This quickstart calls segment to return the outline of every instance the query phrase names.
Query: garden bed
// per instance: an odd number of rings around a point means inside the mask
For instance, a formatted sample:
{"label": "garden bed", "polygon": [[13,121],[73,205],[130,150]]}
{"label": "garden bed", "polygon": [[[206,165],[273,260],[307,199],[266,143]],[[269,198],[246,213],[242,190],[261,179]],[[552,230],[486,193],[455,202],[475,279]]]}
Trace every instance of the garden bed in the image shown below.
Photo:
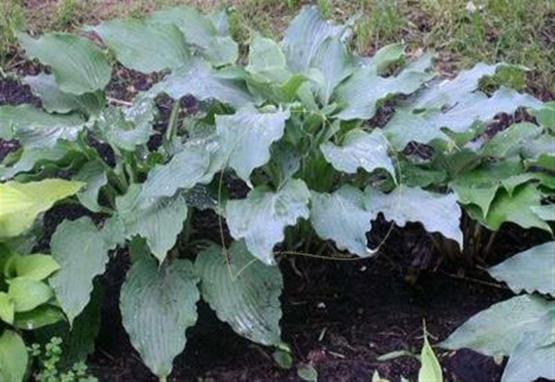
{"label": "garden bed", "polygon": [[[200,103],[188,92],[175,97],[160,91],[147,101],[151,102],[148,107],[156,109],[146,124],[153,124],[147,138],[130,143],[126,139],[136,139],[136,136],[122,139],[132,128],[139,130],[141,116],[127,120],[119,113],[121,126],[115,123],[113,129],[121,129],[121,135],[103,135],[102,123],[109,119],[115,108],[108,110],[106,104],[128,109],[168,73],[143,74],[115,63],[115,69],[104,56],[106,70],[113,70],[109,86],[94,84],[92,91],[74,93],[81,97],[77,102],[69,96],[71,106],[68,110],[88,116],[91,124],[75,135],[80,135],[80,141],[68,135],[68,141],[81,144],[77,150],[89,160],[102,162],[101,176],[107,176],[104,184],[101,184],[93,198],[93,203],[71,203],[54,207],[43,218],[43,235],[33,250],[41,253],[60,252],[59,236],[69,243],[72,224],[67,221],[81,221],[74,224],[90,224],[91,235],[101,234],[102,249],[106,258],[109,256],[106,272],[95,280],[93,296],[101,289],[103,290],[100,329],[95,341],[95,351],[86,359],[89,371],[101,381],[156,381],[157,379],[145,364],[147,364],[153,372],[157,367],[160,380],[164,381],[171,370],[169,381],[299,381],[298,369],[306,365],[318,372],[318,381],[369,381],[375,372],[392,381],[399,381],[403,375],[413,381],[421,366],[417,358],[426,335],[432,344],[443,370],[444,381],[463,382],[498,382],[507,363],[507,360],[496,362],[493,359],[470,350],[446,350],[449,346],[435,346],[445,339],[471,317],[492,305],[514,296],[515,287],[509,281],[505,284],[490,277],[485,269],[518,253],[549,240],[553,236],[548,221],[553,221],[541,214],[528,227],[542,227],[524,230],[518,224],[525,227],[529,221],[522,221],[516,214],[499,217],[499,226],[491,229],[498,232],[492,235],[491,231],[470,220],[475,219],[485,227],[495,227],[495,221],[487,220],[488,212],[475,212],[481,200],[464,200],[464,193],[452,192],[449,189],[457,185],[457,175],[471,173],[476,168],[487,168],[498,159],[500,163],[509,162],[508,152],[515,147],[508,147],[505,152],[502,144],[488,151],[476,150],[476,143],[487,145],[498,134],[524,121],[527,128],[541,130],[542,137],[550,137],[552,126],[536,122],[533,112],[527,113],[520,100],[530,109],[546,105],[540,101],[548,101],[555,97],[543,88],[540,91],[531,86],[528,88],[538,99],[501,88],[498,83],[479,84],[482,75],[474,79],[476,86],[456,95],[473,105],[472,97],[483,97],[483,102],[488,102],[497,95],[515,100],[506,110],[512,110],[509,115],[501,113],[484,117],[483,132],[472,131],[473,138],[461,138],[466,130],[453,130],[462,135],[456,137],[453,135],[453,142],[460,138],[465,146],[463,154],[477,157],[465,163],[460,169],[453,170],[455,181],[449,180],[451,168],[436,182],[421,183],[417,177],[407,178],[407,186],[397,182],[407,175],[401,172],[401,163],[414,161],[411,165],[417,171],[430,171],[417,167],[428,160],[445,155],[456,167],[464,159],[432,139],[441,140],[448,136],[438,130],[433,138],[413,136],[405,144],[402,139],[383,147],[382,163],[368,165],[373,168],[364,167],[360,152],[355,154],[343,153],[340,150],[347,147],[349,139],[370,139],[371,145],[381,141],[372,141],[377,136],[384,141],[397,139],[394,134],[386,139],[383,132],[398,131],[399,126],[391,127],[394,113],[400,113],[414,101],[407,95],[422,90],[422,85],[441,94],[436,82],[434,82],[429,69],[433,64],[423,64],[427,60],[425,55],[413,60],[412,53],[408,55],[399,46],[389,46],[380,58],[385,61],[376,63],[376,72],[365,73],[366,65],[344,64],[349,74],[332,85],[341,90],[341,81],[353,80],[354,74],[366,74],[365,80],[374,76],[379,84],[385,88],[389,86],[388,82],[403,78],[403,74],[409,73],[404,81],[416,81],[409,90],[402,90],[404,84],[394,84],[400,88],[376,97],[375,102],[358,107],[356,80],[349,83],[350,87],[336,97],[344,96],[343,100],[329,104],[332,88],[326,99],[321,88],[318,93],[307,86],[308,92],[314,92],[323,107],[314,109],[299,84],[294,93],[288,95],[286,86],[281,83],[273,83],[274,79],[261,81],[259,76],[266,72],[264,66],[258,73],[254,65],[248,67],[244,73],[254,70],[252,79],[239,71],[226,71],[218,63],[206,70],[198,61],[192,62],[194,70],[200,70],[206,77],[226,84],[219,85],[225,101],[212,103],[220,95],[200,94]],[[140,338],[142,329],[132,326],[145,324],[136,318],[144,312],[133,311],[125,317],[124,299],[133,299],[135,304],[142,299],[136,289],[120,298],[120,289],[125,289],[135,270],[156,264],[153,255],[161,264],[150,269],[150,280],[161,279],[159,286],[162,294],[166,292],[161,286],[173,266],[193,267],[192,259],[195,259],[194,270],[186,275],[197,296],[187,314],[196,315],[194,309],[200,293],[197,292],[197,283],[202,283],[203,301],[198,302],[198,320],[189,318],[185,351],[176,358],[171,372],[172,351],[161,357],[163,363],[169,360],[169,371],[158,365],[149,364],[148,348],[145,354],[143,345],[137,346],[138,341],[146,341],[147,345],[152,338]],[[182,175],[181,184],[173,185],[167,175],[186,170],[169,166],[184,165],[178,161],[172,163],[178,155],[199,149],[198,142],[205,145],[210,143],[206,131],[200,134],[193,125],[186,125],[189,117],[196,118],[207,131],[227,119],[247,114],[246,120],[270,117],[284,120],[280,137],[267,142],[268,157],[272,145],[272,155],[279,151],[277,141],[282,138],[290,146],[294,142],[300,147],[286,147],[293,156],[292,163],[287,163],[287,155],[277,161],[279,169],[276,172],[270,166],[275,158],[265,159],[264,163],[256,163],[245,174],[245,168],[230,165],[231,161],[226,157],[214,171],[209,165],[208,170],[213,171],[208,178],[199,177],[198,183],[183,185],[188,180]],[[254,333],[240,333],[255,342],[248,341],[236,334],[240,332],[233,317],[226,317],[225,304],[214,303],[208,284],[221,281],[209,273],[202,273],[208,266],[198,259],[212,254],[207,250],[207,240],[220,245],[229,271],[233,269],[228,255],[236,255],[236,259],[242,258],[237,247],[246,243],[244,253],[257,257],[260,263],[255,258],[241,272],[255,261],[261,269],[272,269],[268,277],[262,281],[269,283],[268,292],[281,292],[281,295],[257,297],[272,306],[272,298],[279,298],[283,315],[281,319],[281,335],[279,327],[268,329],[268,333],[277,330],[277,341],[275,336],[271,341],[258,337],[266,328],[255,328]],[[301,184],[301,190],[292,188],[293,192],[305,192],[305,200],[300,196],[291,197],[294,203],[302,204],[292,221],[271,222],[279,227],[275,231],[286,232],[279,241],[274,232],[258,232],[259,238],[268,236],[273,240],[267,254],[254,239],[249,242],[249,234],[236,233],[246,229],[231,221],[232,202],[239,212],[241,203],[254,203],[249,199],[254,192],[245,185],[255,178],[255,189],[274,197],[292,184]],[[164,242],[160,251],[152,244],[159,238],[150,236],[153,230],[133,231],[137,229],[124,208],[129,195],[136,190],[143,192],[151,181],[150,195],[146,192],[140,208],[135,203],[133,212],[141,211],[148,202],[161,210],[168,207],[157,201],[180,200],[187,212],[176,217],[181,220],[172,223],[167,214],[167,231],[175,228],[170,226],[182,223],[187,216],[183,231],[170,234],[172,243]],[[309,199],[313,210],[320,214],[326,207],[314,207],[326,198],[343,198],[342,190],[353,190],[370,197],[350,212],[353,216],[364,211],[364,217],[372,216],[371,230],[365,224],[361,238],[360,229],[351,232],[333,232],[329,224],[321,228],[323,219],[316,219],[313,211],[308,212]],[[531,190],[537,198],[528,202],[542,208],[553,202],[553,182],[550,187],[549,179],[554,173],[540,161],[540,155],[526,157],[526,166],[519,163],[519,172],[524,177],[509,191],[509,185],[498,193],[496,187],[485,211],[501,198],[499,195],[511,195],[517,188]],[[32,95],[29,87],[23,84],[11,74],[16,74],[19,77],[50,72],[48,68],[19,56],[10,57],[10,75],[0,79],[0,106],[29,104],[36,108],[42,107],[41,99]],[[374,215],[367,215],[369,209],[364,203],[370,202],[379,204],[376,200],[385,200],[400,190],[412,190],[428,204],[412,206],[406,216],[396,214],[398,210],[384,203]],[[76,312],[63,305],[72,299],[72,296],[63,296],[65,284],[61,290],[62,299],[67,299],[55,307],[62,316],[61,309],[70,320],[85,315],[86,307],[93,306],[97,298],[90,297],[90,291],[84,295]],[[73,167],[82,165],[83,157],[70,163],[68,170],[53,165],[49,176],[74,181]],[[207,208],[204,200],[190,202],[188,198],[198,184],[219,200]],[[289,370],[278,367],[271,352],[277,349],[285,350],[293,357],[293,366]],[[304,22],[315,22],[321,28],[334,28],[320,19],[315,9],[305,8],[300,17]],[[18,140],[0,140],[0,162],[20,147]],[[423,119],[429,115],[446,115],[457,106],[457,102],[448,107],[448,96],[440,102],[445,102],[444,107],[430,106],[429,114],[423,113]],[[299,163],[317,164],[316,171],[327,170],[330,181],[322,183]],[[281,52],[281,47],[259,36],[255,37],[251,50],[276,49]],[[240,96],[251,100],[260,110],[234,106],[238,90]],[[294,157],[305,142],[309,142],[309,151],[313,155],[300,158],[297,168],[294,163],[296,158]],[[130,62],[131,66],[138,65],[144,72],[156,72],[147,68],[153,65],[145,55],[140,63]],[[285,122],[291,130],[303,125],[303,129],[297,129],[309,138],[284,134]],[[232,51],[231,57],[219,57],[216,53],[211,58],[224,60],[224,65],[234,66],[237,59]],[[333,52],[341,55],[345,46],[339,37],[330,32],[331,38],[340,48]],[[164,328],[155,327],[166,318],[157,312],[159,321],[146,329],[163,334]],[[29,345],[33,341],[42,341],[40,332],[36,337],[32,332],[23,336]],[[349,155],[359,155],[358,167],[349,170]],[[419,214],[418,208],[435,208],[436,214],[431,217]],[[140,249],[134,253],[130,248],[132,242],[137,242],[139,236],[152,241],[139,241]],[[156,176],[163,173],[169,183],[151,183]],[[548,296],[551,292],[540,291],[539,289],[526,290],[531,293],[535,290],[544,294],[546,306],[552,302]],[[488,80],[497,75],[496,68],[483,66],[482,69],[491,74]],[[276,312],[263,305],[257,306],[268,317]],[[283,276],[283,291],[271,284]],[[355,106],[345,114],[341,108],[350,101]],[[229,204],[221,206],[222,189],[225,191]],[[91,290],[94,276],[102,274],[103,269],[95,269],[90,280]],[[95,95],[97,100],[88,105],[83,97]],[[56,100],[49,106],[66,108],[65,99],[58,104]],[[363,258],[370,253],[369,248],[379,248],[373,258]],[[233,86],[244,80],[249,85],[239,90]],[[337,118],[337,131],[330,133],[332,128],[331,120]],[[293,231],[293,223],[310,223],[313,226],[301,225]],[[189,75],[189,72],[180,72],[180,67],[173,68],[178,75]],[[323,139],[321,145],[313,145],[313,138]],[[40,43],[27,36],[27,45]],[[317,128],[314,133],[306,133],[304,127]],[[45,176],[39,172],[36,178],[21,178],[33,181]],[[298,121],[289,112],[293,110],[301,116]],[[272,267],[275,254],[280,269]],[[126,62],[126,50],[117,51]],[[446,214],[438,225],[439,211]],[[54,113],[45,107],[51,115],[43,112],[48,117],[55,117]],[[109,33],[102,37],[111,44]],[[258,138],[263,140],[267,132],[261,132]],[[161,193],[156,193],[155,185],[163,189]],[[395,168],[393,167],[392,152],[395,152]],[[310,79],[319,86],[318,77]],[[17,108],[5,108],[8,114]],[[94,102],[103,105],[95,110]],[[338,208],[337,215],[347,214]],[[140,107],[132,112],[145,112]],[[539,188],[545,184],[549,192]],[[514,144],[524,144],[524,138]],[[160,312],[168,306],[158,306]],[[417,106],[409,112],[416,114]],[[284,73],[277,70],[277,78]],[[272,218],[279,220],[278,212]],[[433,204],[441,200],[444,205]],[[358,246],[362,241],[364,251]],[[460,248],[451,244],[459,242]],[[313,235],[304,237],[298,233]],[[253,211],[260,206],[252,205]],[[163,236],[165,232],[154,232]],[[390,53],[395,59],[387,58]],[[195,82],[189,76],[187,81]],[[99,193],[103,186],[105,193]],[[394,220],[404,228],[395,225]],[[52,304],[48,299],[42,302]],[[96,47],[90,48],[94,54]],[[376,152],[381,146],[376,144]],[[462,171],[467,164],[467,172]],[[243,217],[248,209],[243,209]],[[331,137],[337,134],[332,143]],[[534,139],[541,135],[537,132]],[[520,150],[516,156],[520,159]],[[464,247],[464,253],[458,249]],[[188,328],[198,321],[194,327]]]}

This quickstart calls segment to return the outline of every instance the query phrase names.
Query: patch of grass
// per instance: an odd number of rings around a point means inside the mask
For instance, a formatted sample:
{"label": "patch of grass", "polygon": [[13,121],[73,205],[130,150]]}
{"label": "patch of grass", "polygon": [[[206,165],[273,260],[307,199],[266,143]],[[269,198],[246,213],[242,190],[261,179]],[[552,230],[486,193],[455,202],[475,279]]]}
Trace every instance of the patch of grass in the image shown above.
{"label": "patch of grass", "polygon": [[66,29],[72,26],[72,24],[76,22],[77,14],[78,16],[79,6],[77,0],[60,0],[57,5],[56,15],[54,20],[53,25],[56,29]]}
{"label": "patch of grass", "polygon": [[24,28],[26,24],[26,19],[23,4],[23,2],[19,0],[2,0],[0,3],[0,64],[3,68],[10,53],[13,49],[16,42],[16,38],[14,32],[15,30]]}
{"label": "patch of grass", "polygon": [[[288,23],[302,5],[315,3],[326,17],[342,21],[358,16],[355,26],[353,43],[359,53],[368,54],[388,43],[404,41],[410,49],[432,49],[438,51],[444,72],[452,72],[472,65],[479,61],[492,62],[504,61],[525,66],[533,70],[528,75],[537,93],[555,92],[553,76],[555,65],[553,44],[555,37],[555,2],[551,0],[459,0],[221,0],[129,0],[123,1],[89,0],[52,0],[37,8],[27,8],[31,29],[40,31],[55,29],[70,29],[84,23],[96,23],[104,19],[133,16],[137,17],[161,8],[179,5],[197,6],[205,10],[217,8],[228,8],[231,12],[230,26],[233,36],[241,42],[248,40],[255,29],[268,37],[279,38]],[[14,42],[10,34],[5,32],[6,25],[21,24],[24,14],[22,0],[0,0],[0,55],[6,54],[6,47]]]}

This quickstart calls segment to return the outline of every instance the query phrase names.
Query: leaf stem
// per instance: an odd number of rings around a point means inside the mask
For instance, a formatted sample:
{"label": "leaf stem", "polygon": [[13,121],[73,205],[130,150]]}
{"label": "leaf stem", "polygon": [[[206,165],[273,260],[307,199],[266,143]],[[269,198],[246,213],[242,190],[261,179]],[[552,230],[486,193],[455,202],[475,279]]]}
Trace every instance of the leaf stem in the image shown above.
{"label": "leaf stem", "polygon": [[180,110],[180,105],[181,107],[179,100],[175,100],[173,104],[166,132],[166,139],[167,143],[171,142],[171,141],[174,137],[176,133],[177,127],[178,118]]}

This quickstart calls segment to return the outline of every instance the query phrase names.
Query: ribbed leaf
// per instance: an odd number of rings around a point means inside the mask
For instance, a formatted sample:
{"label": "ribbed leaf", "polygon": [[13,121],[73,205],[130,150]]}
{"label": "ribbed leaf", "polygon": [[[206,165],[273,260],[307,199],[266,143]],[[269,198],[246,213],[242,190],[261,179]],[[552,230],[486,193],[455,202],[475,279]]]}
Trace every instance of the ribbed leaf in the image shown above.
{"label": "ribbed leaf", "polygon": [[13,272],[16,276],[38,281],[45,279],[60,268],[59,266],[52,256],[40,254],[23,255],[15,255],[10,261],[10,269],[4,271]]}
{"label": "ribbed leaf", "polygon": [[210,164],[210,148],[206,145],[198,145],[200,146],[189,145],[182,151],[173,156],[171,160],[165,164],[156,166],[150,171],[147,179],[143,185],[142,194],[142,198],[151,198],[170,197],[176,194],[179,189],[191,189],[198,183],[209,183],[215,171],[211,171]]}
{"label": "ribbed leaf", "polygon": [[0,380],[8,382],[23,382],[27,368],[28,356],[27,349],[23,340],[17,333],[5,328],[3,332],[0,336]]}
{"label": "ribbed leaf", "polygon": [[449,140],[448,136],[441,130],[445,129],[460,133],[467,131],[475,122],[488,122],[497,114],[502,112],[511,114],[519,107],[538,107],[542,105],[540,101],[531,96],[519,93],[502,87],[490,97],[480,92],[471,93],[461,99],[459,103],[445,111],[435,110],[416,111],[415,106],[399,108],[386,126],[385,131],[386,135],[397,149],[402,150],[411,141],[426,144],[435,139]]}
{"label": "ribbed leaf", "polygon": [[183,35],[175,25],[153,22],[148,17],[146,21],[133,19],[106,21],[92,28],[114,52],[118,60],[126,67],[145,73],[157,72],[166,69],[172,69],[187,65],[190,61],[190,54],[186,45]]}
{"label": "ribbed leaf", "polygon": [[328,104],[336,87],[352,74],[354,70],[353,60],[347,49],[346,45],[338,38],[329,38],[323,42],[311,63],[311,67],[317,69],[319,74],[318,78],[311,77],[318,83],[318,95],[320,100],[324,106]]}
{"label": "ribbed leaf", "polygon": [[74,114],[66,115],[55,115],[47,113],[30,105],[24,104],[25,105],[13,106],[8,105],[0,107],[0,139],[12,139],[16,138],[28,149],[32,147],[51,147],[58,139],[63,138],[69,140],[74,140],[76,133],[82,126],[84,122],[79,116]]}
{"label": "ribbed leaf", "polygon": [[418,93],[417,97],[415,97],[413,109],[440,109],[446,106],[452,106],[459,102],[464,101],[464,98],[479,88],[480,79],[486,76],[494,75],[500,64],[492,65],[488,65],[483,63],[479,63],[469,70],[461,71],[453,80],[438,79]]}
{"label": "ribbed leaf", "polygon": [[362,257],[368,256],[374,253],[367,246],[366,233],[371,230],[371,220],[375,215],[374,211],[366,209],[365,202],[365,197],[363,192],[349,185],[345,185],[338,190],[331,194],[312,192],[311,201],[311,210],[310,220],[317,234],[324,240],[333,240],[339,249],[348,251]]}
{"label": "ribbed leaf", "polygon": [[381,193],[369,187],[365,190],[366,208],[377,213],[382,212],[386,220],[393,220],[401,227],[405,226],[407,222],[420,222],[428,232],[438,232],[447,238],[456,241],[462,250],[463,244],[463,236],[460,226],[460,221],[462,213],[454,194],[440,194],[434,193],[417,188],[411,188],[404,186],[400,186],[390,193],[386,194]]}
{"label": "ribbed leaf", "polygon": [[78,316],[88,303],[93,289],[93,281],[96,276],[102,274],[108,261],[108,246],[102,232],[98,230],[92,221],[87,216],[74,221],[66,220],[59,225],[51,239],[51,254],[60,265],[61,269],[50,278],[50,284],[54,290],[61,307],[67,316],[70,323]]}
{"label": "ribbed leaf", "polygon": [[99,160],[88,162],[82,167],[74,178],[76,180],[85,184],[84,188],[77,194],[79,200],[83,206],[94,212],[100,212],[102,208],[99,204],[98,200],[100,189],[108,183],[108,181],[105,168]]}
{"label": "ribbed leaf", "polygon": [[536,327],[547,313],[555,309],[555,304],[539,298],[526,295],[521,295],[493,305],[489,308],[475,315],[458,328],[440,345],[444,348],[454,350],[464,348],[468,348],[490,356],[511,355],[523,337],[524,333]]}
{"label": "ribbed leaf", "polygon": [[8,295],[10,299],[14,304],[14,308],[15,312],[28,312],[49,301],[53,297],[53,293],[50,287],[42,281],[39,281],[22,277],[17,277],[9,281]]}
{"label": "ribbed leaf", "polygon": [[481,208],[482,216],[487,216],[492,203],[502,183],[514,175],[520,173],[524,170],[520,160],[506,160],[492,163],[487,163],[470,171],[464,172],[458,175],[449,185],[457,195],[459,203],[467,205],[473,204]]}
{"label": "ribbed leaf", "polygon": [[513,155],[518,153],[523,142],[532,139],[541,134],[542,128],[531,123],[525,122],[514,124],[505,130],[498,133],[481,148],[482,155],[491,156],[497,158],[502,158]]}
{"label": "ribbed leaf", "polygon": [[253,39],[249,48],[248,64],[246,70],[259,77],[266,82],[284,83],[289,79],[292,74],[288,69],[286,59],[279,45],[272,39],[262,37],[261,35],[256,34]]}
{"label": "ribbed leaf", "polygon": [[171,373],[173,360],[185,347],[186,342],[185,331],[196,323],[197,317],[196,304],[200,296],[196,285],[198,281],[193,275],[193,266],[188,260],[176,260],[171,265],[159,267],[155,259],[140,259],[133,265],[121,290],[120,303],[123,324],[130,338],[132,345],[139,353],[144,362],[152,372],[161,378],[165,378]]}
{"label": "ribbed leaf", "polygon": [[228,166],[234,169],[239,177],[248,183],[250,175],[254,169],[266,164],[270,159],[270,147],[272,143],[280,139],[284,133],[285,123],[290,115],[289,111],[278,110],[274,112],[263,113],[249,108],[244,108],[232,115],[216,115],[216,134],[219,141],[221,150],[217,154]]}
{"label": "ribbed leaf", "polygon": [[143,197],[140,186],[135,184],[131,186],[126,194],[116,199],[116,204],[119,216],[125,227],[126,237],[130,239],[137,235],[145,238],[151,251],[161,263],[165,258],[168,251],[173,247],[182,228],[187,215],[187,207],[185,198],[183,194],[179,193],[174,196],[161,198]]}
{"label": "ribbed leaf", "polygon": [[88,93],[81,95],[76,95],[62,92],[57,84],[53,75],[41,73],[35,76],[26,76],[23,80],[24,83],[30,86],[32,92],[41,99],[43,108],[51,113],[67,113],[71,111],[82,111],[90,114],[98,112],[105,102],[104,97],[97,94]]}
{"label": "ribbed leaf", "polygon": [[[551,232],[550,226],[536,215],[530,208],[534,206],[541,206],[542,194],[533,184],[525,184],[515,190],[512,195],[504,190],[500,191],[498,195],[492,204],[484,223],[492,230],[498,230],[504,222],[511,222],[517,224],[524,228],[529,228],[536,227]],[[472,214],[473,218],[476,215]]]}
{"label": "ribbed leaf", "polygon": [[110,81],[112,69],[106,57],[91,41],[72,34],[64,33],[48,33],[36,40],[24,33],[18,33],[19,41],[29,57],[37,59],[42,63],[50,67],[60,89],[64,92],[79,95],[103,89]]}
{"label": "ribbed leaf", "polygon": [[276,346],[282,344],[279,323],[282,315],[279,297],[283,288],[283,279],[278,267],[265,265],[251,256],[243,242],[234,242],[227,253],[230,260],[229,267],[221,247],[215,245],[198,254],[195,267],[201,278],[201,286],[202,296],[216,312],[219,319],[229,324],[235,332],[257,343]]}
{"label": "ribbed leaf", "polygon": [[309,7],[304,7],[291,23],[286,31],[282,44],[289,66],[293,71],[302,73],[307,71],[310,67],[313,59],[317,54],[320,48],[328,38],[332,37],[337,38],[345,37],[347,31],[347,27],[340,25],[335,25],[323,19],[316,5]]}
{"label": "ribbed leaf", "polygon": [[0,185],[0,239],[16,236],[29,229],[39,214],[46,211],[52,207],[54,203],[74,194],[81,188],[83,184],[79,182],[74,182],[58,179],[48,179],[38,182],[25,183],[9,182]]}
{"label": "ribbed leaf", "polygon": [[379,129],[375,129],[371,133],[367,133],[359,129],[353,129],[345,137],[342,145],[338,146],[333,143],[329,142],[324,143],[320,148],[326,159],[336,170],[351,174],[355,174],[360,167],[369,173],[379,168],[383,168],[387,171],[395,178],[395,169],[392,160],[388,155],[389,143]]}
{"label": "ribbed leaf", "polygon": [[154,131],[151,123],[155,115],[155,107],[151,99],[146,98],[139,98],[133,106],[127,109],[121,109],[113,107],[106,109],[100,116],[97,122],[96,126],[104,140],[111,145],[127,151],[134,151],[138,145],[145,145],[149,140]]}
{"label": "ribbed leaf", "polygon": [[498,280],[506,282],[515,293],[519,293],[523,290],[530,293],[538,292],[555,296],[555,241],[551,241],[531,248],[523,252],[517,254],[497,265],[488,269],[489,273]]}
{"label": "ribbed leaf", "polygon": [[152,87],[148,92],[152,98],[161,93],[165,93],[174,99],[179,99],[187,95],[191,95],[202,101],[215,100],[228,104],[237,109],[253,101],[252,96],[247,92],[243,83],[234,79],[230,79],[211,68],[205,63],[199,60],[195,60],[190,66],[177,70]]}
{"label": "ribbed leaf", "polygon": [[374,66],[362,66],[357,69],[350,78],[337,88],[335,95],[337,102],[343,105],[343,109],[335,116],[342,120],[367,119],[372,118],[377,110],[378,102],[386,97],[398,94],[411,94],[420,88],[424,83],[432,78],[431,74],[427,72],[431,65],[431,56],[424,55],[419,58],[408,65],[396,76],[384,77],[377,74]]}
{"label": "ribbed leaf", "polygon": [[[171,23],[178,27],[185,37],[186,42],[193,46],[201,55],[216,66],[220,66],[234,63],[238,57],[238,45],[229,35],[227,28],[227,15],[223,12],[218,15],[219,23],[212,17],[206,16],[199,12],[196,8],[183,6],[155,12],[152,17],[153,21],[160,23]],[[226,25],[226,27],[221,28],[222,25]]]}
{"label": "ribbed leaf", "polygon": [[42,305],[28,312],[20,312],[15,315],[13,324],[16,328],[24,330],[34,330],[57,323],[61,321],[65,321],[65,317],[63,313],[59,308],[49,305]]}
{"label": "ribbed leaf", "polygon": [[544,316],[539,323],[524,334],[522,339],[518,344],[512,353],[508,361],[502,376],[501,382],[532,382],[539,378],[543,378],[551,380],[555,379],[555,312],[553,311]]}
{"label": "ribbed leaf", "polygon": [[273,247],[284,239],[284,230],[287,226],[294,225],[299,218],[309,218],[308,204],[310,196],[309,191],[304,182],[300,180],[291,180],[276,192],[264,186],[258,187],[252,190],[245,199],[229,201],[226,206],[226,216],[231,235],[236,239],[245,239],[246,246],[252,254],[263,262],[270,265],[275,263],[273,255]]}

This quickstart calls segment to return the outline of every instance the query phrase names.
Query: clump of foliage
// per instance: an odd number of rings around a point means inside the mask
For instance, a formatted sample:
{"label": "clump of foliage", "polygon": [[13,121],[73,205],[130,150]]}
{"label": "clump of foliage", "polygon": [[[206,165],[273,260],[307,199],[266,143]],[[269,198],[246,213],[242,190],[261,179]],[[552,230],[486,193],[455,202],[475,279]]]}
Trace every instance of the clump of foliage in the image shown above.
{"label": "clump of foliage", "polygon": [[31,355],[37,359],[39,364],[39,369],[35,376],[36,381],[41,382],[98,382],[96,378],[89,375],[87,367],[83,362],[76,363],[67,371],[60,370],[60,363],[63,356],[62,339],[58,337],[52,337],[48,343],[43,347],[37,344],[32,345]]}
{"label": "clump of foliage", "polygon": [[[480,81],[508,65],[478,65],[447,81],[436,77],[431,54],[409,57],[401,44],[385,46],[372,57],[357,57],[347,48],[352,27],[325,21],[315,7],[305,7],[292,22],[281,43],[253,34],[246,59],[240,59],[237,43],[229,36],[226,13],[204,15],[189,7],[159,11],[143,19],[113,20],[86,29],[103,40],[102,46],[80,35],[50,32],[36,39],[22,32],[17,36],[26,54],[51,70],[23,80],[42,101],[42,109],[29,105],[0,107],[0,139],[18,139],[22,148],[7,156],[0,167],[0,180],[10,180],[0,192],[0,217],[7,213],[7,234],[0,237],[10,248],[52,202],[44,203],[31,214],[13,214],[10,207],[42,200],[10,191],[65,175],[77,196],[64,201],[80,203],[99,219],[87,216],[59,223],[50,241],[50,254],[60,267],[48,280],[66,320],[58,327],[68,338],[87,335],[89,346],[77,353],[87,354],[98,318],[94,313],[102,297],[95,279],[104,272],[112,251],[128,249],[132,263],[121,291],[120,303],[123,325],[145,364],[163,381],[171,374],[173,360],[186,346],[186,330],[197,322],[196,304],[201,297],[237,333],[257,343],[289,352],[281,337],[279,299],[284,282],[275,256],[322,250],[332,244],[339,256],[368,257],[377,254],[379,247],[370,248],[367,235],[378,215],[401,227],[410,222],[420,223],[439,247],[457,254],[508,222],[552,233],[553,210],[548,204],[555,188],[553,105],[546,105],[533,97],[501,86],[487,94],[480,90]],[[159,72],[161,80],[137,96],[129,106],[111,100],[104,93],[113,73],[107,51],[123,66],[144,73]],[[193,215],[209,208],[218,214],[222,239],[217,244],[191,240]],[[512,113],[521,106],[535,114],[540,124],[518,123],[490,139],[485,128],[498,112]],[[153,128],[160,119],[157,104],[161,95],[174,99],[171,116],[163,133]],[[199,103],[198,111],[183,121],[180,99],[192,95]],[[224,177],[238,180],[251,190],[246,197],[239,199]],[[464,212],[476,227],[485,227],[483,235],[460,224]],[[385,105],[395,110],[385,123],[378,123]],[[224,221],[234,242],[225,243]],[[17,253],[25,257],[31,252],[28,248]]]}

